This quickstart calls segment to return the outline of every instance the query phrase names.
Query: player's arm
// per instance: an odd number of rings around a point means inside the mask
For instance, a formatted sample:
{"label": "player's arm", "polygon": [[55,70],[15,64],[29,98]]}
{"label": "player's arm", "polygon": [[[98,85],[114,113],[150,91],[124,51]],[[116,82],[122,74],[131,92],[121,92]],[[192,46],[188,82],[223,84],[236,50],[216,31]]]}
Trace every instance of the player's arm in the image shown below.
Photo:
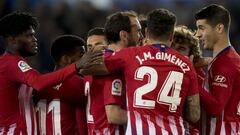
{"label": "player's arm", "polygon": [[232,91],[233,81],[234,83],[235,74],[232,72],[236,69],[228,70],[228,74],[225,68],[224,70],[222,67],[217,67],[219,68],[213,71],[213,75],[214,81],[213,79],[212,84],[209,84],[210,89],[210,93],[203,89],[205,88],[200,88],[200,97],[201,103],[206,111],[210,114],[213,115],[219,115],[224,109],[226,105],[227,104]]}
{"label": "player's arm", "polygon": [[186,100],[186,119],[194,123],[198,121],[200,118],[200,107],[199,94],[196,94],[192,96],[188,96]]}
{"label": "player's arm", "polygon": [[10,76],[8,75],[9,79],[13,80],[14,81],[26,84],[29,86],[33,87],[35,90],[40,91],[47,88],[54,86],[63,81],[69,77],[77,73],[78,70],[85,67],[83,66],[86,60],[89,60],[87,59],[82,59],[75,63],[65,67],[66,68],[63,68],[54,72],[49,73],[45,74],[41,74],[37,71],[31,68],[24,60],[18,59],[14,59],[9,63],[9,67],[7,72],[5,73],[7,74],[14,74]]}
{"label": "player's arm", "polygon": [[[122,71],[126,65],[127,65],[130,60],[130,55],[127,54],[131,54],[127,48],[123,49],[118,52],[113,53],[112,55],[106,56],[106,52],[104,55],[104,57],[95,57],[94,60],[90,60],[92,61],[87,63],[91,63],[88,65],[92,65],[90,67],[86,68],[80,70],[80,73],[84,75],[104,75],[116,72]],[[94,54],[97,52],[93,53]]]}
{"label": "player's arm", "polygon": [[198,121],[200,118],[200,104],[199,95],[198,84],[197,75],[194,69],[195,68],[192,68],[191,73],[189,76],[190,78],[190,82],[189,89],[186,100],[186,119],[194,123]]}
{"label": "player's arm", "polygon": [[106,105],[105,107],[107,118],[109,123],[114,124],[116,124],[123,125],[127,123],[127,111],[121,108],[121,106],[117,105]]}
{"label": "player's arm", "polygon": [[[81,69],[79,73],[83,75],[106,75],[110,74],[110,73],[105,65],[105,63],[103,62],[101,63],[92,65],[92,66],[86,69]],[[101,61],[103,61],[103,59],[98,60]]]}
{"label": "player's arm", "polygon": [[124,109],[123,108],[125,105],[126,100],[125,97],[125,86],[122,81],[122,80],[119,76],[115,76],[113,75],[105,78],[104,87],[104,101],[105,109],[107,117],[109,123],[122,125],[127,123],[127,111]]}

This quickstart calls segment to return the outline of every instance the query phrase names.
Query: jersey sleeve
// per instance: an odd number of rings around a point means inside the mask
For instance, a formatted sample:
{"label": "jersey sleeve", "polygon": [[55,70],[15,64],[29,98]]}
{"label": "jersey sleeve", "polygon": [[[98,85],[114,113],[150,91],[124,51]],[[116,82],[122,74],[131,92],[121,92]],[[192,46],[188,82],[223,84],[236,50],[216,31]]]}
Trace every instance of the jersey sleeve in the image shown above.
{"label": "jersey sleeve", "polygon": [[105,54],[104,61],[105,65],[109,72],[112,72],[123,71],[127,65],[129,61],[130,57],[130,50],[129,48],[125,48],[117,52],[112,53],[112,55],[106,56]]}
{"label": "jersey sleeve", "polygon": [[105,105],[113,104],[122,106],[124,105],[125,97],[124,99],[125,95],[125,88],[123,84],[122,78],[118,76],[112,75],[114,76],[109,76],[105,78],[104,91],[103,89],[104,93],[104,105]]}
{"label": "jersey sleeve", "polygon": [[10,80],[21,83],[23,83],[33,88],[38,91],[48,88],[57,84],[63,81],[64,80],[77,72],[76,69],[75,64],[72,64],[64,68],[54,72],[46,74],[41,74],[37,71],[31,68],[24,60],[19,59],[15,59],[10,61],[8,67],[6,74]]}
{"label": "jersey sleeve", "polygon": [[223,110],[228,102],[230,96],[232,92],[232,90],[234,79],[234,75],[233,71],[236,69],[227,69],[222,66],[219,66],[213,69],[212,72],[212,81],[209,81],[209,88],[212,88],[208,90],[211,92],[208,92],[202,88],[200,90],[200,98],[203,105],[203,106],[207,112],[213,115],[219,115]]}
{"label": "jersey sleeve", "polygon": [[66,80],[66,84],[67,83],[64,88],[65,89],[60,89],[59,91],[59,95],[60,97],[59,98],[70,102],[72,103],[79,104],[83,104],[85,100],[84,87],[84,82],[82,78],[80,76],[74,75],[74,76]]}
{"label": "jersey sleeve", "polygon": [[199,93],[198,86],[198,80],[196,72],[194,68],[192,68],[191,71],[192,71],[190,75],[190,85],[189,89],[188,96],[192,96]]}
{"label": "jersey sleeve", "polygon": [[47,99],[60,99],[63,101],[64,101],[76,104],[84,104],[85,100],[84,89],[83,79],[80,77],[76,75],[74,75],[61,83],[54,86],[49,89],[39,92],[45,94],[40,97]]}

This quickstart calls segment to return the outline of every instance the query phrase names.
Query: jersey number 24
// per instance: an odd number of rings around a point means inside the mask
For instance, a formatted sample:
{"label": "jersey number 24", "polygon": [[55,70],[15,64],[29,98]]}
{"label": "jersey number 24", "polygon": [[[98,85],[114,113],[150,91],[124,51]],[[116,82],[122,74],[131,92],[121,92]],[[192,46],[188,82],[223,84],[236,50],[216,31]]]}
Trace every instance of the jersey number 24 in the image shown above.
{"label": "jersey number 24", "polygon": [[183,73],[175,71],[170,71],[167,76],[161,88],[158,93],[157,100],[151,100],[143,99],[143,95],[144,95],[155,90],[158,84],[158,74],[156,70],[154,68],[146,66],[141,66],[143,67],[138,68],[135,73],[135,79],[138,80],[142,81],[143,80],[145,75],[149,76],[148,77],[148,83],[136,89],[134,93],[134,107],[143,108],[154,109],[155,107],[156,101],[160,104],[164,104],[169,106],[169,111],[172,112],[176,112],[178,105],[180,105],[181,101],[180,92],[183,79]]}

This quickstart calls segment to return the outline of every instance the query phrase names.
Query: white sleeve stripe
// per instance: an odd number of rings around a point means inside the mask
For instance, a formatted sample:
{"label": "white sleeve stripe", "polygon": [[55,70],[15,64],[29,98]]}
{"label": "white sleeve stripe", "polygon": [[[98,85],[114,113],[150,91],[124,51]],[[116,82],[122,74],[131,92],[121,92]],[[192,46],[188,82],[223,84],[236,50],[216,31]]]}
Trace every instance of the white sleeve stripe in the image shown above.
{"label": "white sleeve stripe", "polygon": [[15,127],[16,129],[16,124],[12,124],[11,126],[10,124],[9,132],[8,130],[7,135],[14,135]]}
{"label": "white sleeve stripe", "polygon": [[216,118],[211,118],[210,125],[210,134],[213,135],[215,134],[216,126]]}
{"label": "white sleeve stripe", "polygon": [[128,116],[127,127],[125,135],[126,134],[127,135],[131,135],[132,134],[131,127],[131,118],[129,110],[127,114]]}
{"label": "white sleeve stripe", "polygon": [[110,135],[110,131],[109,128],[104,128],[103,131],[103,135]]}
{"label": "white sleeve stripe", "polygon": [[179,121],[179,123],[181,127],[182,133],[183,135],[185,132],[185,128],[184,127],[182,118],[180,116]]}
{"label": "white sleeve stripe", "polygon": [[236,128],[237,130],[236,123],[234,122],[229,123],[231,124],[231,135],[233,135],[237,134]]}

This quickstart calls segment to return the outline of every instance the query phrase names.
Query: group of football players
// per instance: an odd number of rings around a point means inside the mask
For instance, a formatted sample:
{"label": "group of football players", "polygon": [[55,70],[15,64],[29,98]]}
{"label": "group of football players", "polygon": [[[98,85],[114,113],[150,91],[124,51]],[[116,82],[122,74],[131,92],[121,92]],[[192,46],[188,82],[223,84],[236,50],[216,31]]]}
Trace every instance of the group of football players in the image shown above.
{"label": "group of football players", "polygon": [[[21,12],[14,12],[0,18],[0,34],[3,38],[6,46],[5,53],[0,56],[0,135],[105,135],[195,135],[199,134],[206,135],[236,135],[240,133],[240,56],[231,45],[229,37],[229,31],[231,19],[229,11],[221,5],[211,4],[201,9],[195,14],[196,32],[183,25],[176,25],[177,17],[169,10],[161,8],[152,10],[144,19],[140,20],[138,15],[133,11],[119,11],[108,16],[104,26],[91,29],[87,34],[86,42],[80,37],[76,35],[61,35],[55,38],[51,44],[51,55],[55,63],[55,69],[52,73],[41,74],[26,63],[28,57],[36,55],[38,51],[37,40],[35,36],[35,31],[39,25],[37,18],[27,13]],[[206,49],[213,50],[213,58],[201,57],[200,44]]]}

